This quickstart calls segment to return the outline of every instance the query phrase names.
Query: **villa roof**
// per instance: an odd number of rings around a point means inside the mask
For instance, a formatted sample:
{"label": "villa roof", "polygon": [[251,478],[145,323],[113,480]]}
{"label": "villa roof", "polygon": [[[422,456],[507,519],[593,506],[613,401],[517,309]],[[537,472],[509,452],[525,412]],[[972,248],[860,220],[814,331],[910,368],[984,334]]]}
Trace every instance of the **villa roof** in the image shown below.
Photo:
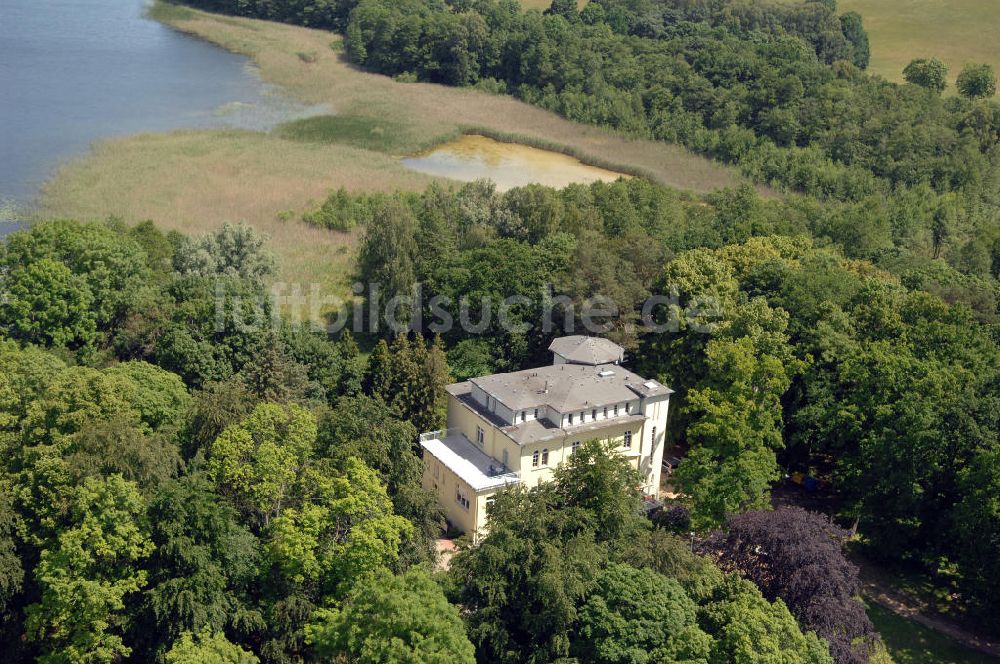
{"label": "villa roof", "polygon": [[567,362],[595,366],[601,364],[622,362],[624,355],[624,348],[604,338],[579,335],[573,335],[559,338],[553,340],[549,347],[550,351],[563,357]]}
{"label": "villa roof", "polygon": [[512,440],[519,445],[524,445],[543,442],[560,438],[571,438],[582,441],[588,439],[589,434],[596,432],[606,432],[614,427],[624,429],[630,425],[637,426],[647,419],[643,414],[622,415],[618,417],[572,425],[560,428],[545,419],[539,420],[532,420],[502,427],[502,431]]}
{"label": "villa roof", "polygon": [[531,419],[514,424],[510,424],[500,419],[494,414],[489,412],[471,396],[471,382],[467,381],[450,385],[445,388],[462,404],[477,413],[506,434],[511,440],[520,445],[532,444],[560,438],[573,438],[585,440],[590,432],[603,431],[616,427],[624,428],[630,425],[638,425],[646,419],[645,415],[635,412],[626,415],[623,410],[619,416],[561,427],[547,418]]}
{"label": "villa roof", "polygon": [[469,381],[512,410],[517,411],[544,405],[562,413],[591,409],[633,400],[637,397],[646,398],[669,395],[673,390],[653,380],[648,380],[616,364],[587,365],[561,364],[514,372],[474,378]]}

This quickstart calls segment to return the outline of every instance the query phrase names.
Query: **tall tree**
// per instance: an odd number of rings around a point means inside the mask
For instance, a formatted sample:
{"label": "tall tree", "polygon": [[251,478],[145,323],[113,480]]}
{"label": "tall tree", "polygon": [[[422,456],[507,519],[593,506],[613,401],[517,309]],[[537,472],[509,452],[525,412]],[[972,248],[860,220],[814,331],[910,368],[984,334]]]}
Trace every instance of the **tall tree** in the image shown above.
{"label": "tall tree", "polygon": [[294,486],[312,453],[317,431],[315,416],[296,405],[261,404],[241,423],[227,427],[212,445],[208,458],[208,472],[222,494],[228,497],[241,512],[251,518],[258,527],[266,527],[272,518],[277,516],[290,499]]}
{"label": "tall tree", "polygon": [[366,395],[381,397],[386,403],[391,403],[393,395],[392,390],[393,380],[391,363],[392,359],[388,345],[384,339],[380,339],[368,359],[365,371],[363,384]]}
{"label": "tall tree", "polygon": [[942,93],[947,86],[948,67],[937,58],[918,58],[911,61],[903,70],[903,76],[908,82],[938,93]]}
{"label": "tall tree", "polygon": [[341,658],[361,664],[474,664],[474,648],[466,636],[464,626],[456,607],[449,604],[440,588],[426,572],[414,568],[403,575],[369,579],[355,586],[340,609],[320,610],[307,631],[308,639],[318,657],[325,661]]}
{"label": "tall tree", "polygon": [[[359,257],[359,266],[362,278],[366,282],[369,308],[377,309],[370,312],[373,319],[388,324],[395,323],[398,327],[393,331],[397,334],[405,333],[409,326],[412,313],[411,290],[416,280],[414,265],[416,249],[415,231],[417,226],[412,210],[399,202],[393,201],[378,204],[367,226]],[[395,320],[391,321],[385,319],[386,308],[393,298],[400,298],[400,305],[393,310]],[[380,294],[377,301],[374,296],[375,291]]]}
{"label": "tall tree", "polygon": [[228,641],[222,633],[213,633],[210,629],[206,628],[196,634],[189,632],[184,632],[173,644],[165,656],[166,664],[256,664],[260,661],[255,655]]}
{"label": "tall tree", "polygon": [[619,564],[610,566],[599,575],[580,610],[579,625],[572,649],[582,663],[621,664],[644,664],[656,662],[687,662],[706,661],[713,640],[699,628],[697,622],[697,607],[676,582],[648,569],[638,569]]}
{"label": "tall tree", "polygon": [[717,587],[711,598],[700,610],[699,625],[715,638],[709,658],[709,662],[738,662],[748,664],[762,664],[779,661],[789,664],[834,664],[826,643],[812,632],[803,633],[782,600],[770,604],[752,583],[733,576]]}
{"label": "tall tree", "polygon": [[268,559],[294,584],[317,584],[325,596],[340,599],[355,584],[387,573],[398,564],[401,543],[412,534],[412,524],[393,512],[391,501],[377,474],[357,458],[349,458],[340,474],[329,473],[326,469],[317,469],[309,473],[303,483],[304,498],[298,505],[286,508],[269,524],[265,549]]}
{"label": "tall tree", "polygon": [[33,576],[40,589],[40,600],[27,608],[26,634],[29,639],[40,644],[43,652],[39,662],[113,662],[131,654],[131,648],[123,642],[122,633],[127,617],[123,612],[125,598],[141,590],[146,581],[146,572],[139,567],[153,549],[153,544],[140,526],[144,505],[137,487],[117,476],[106,479],[87,478],[74,492],[69,522],[50,545],[43,549]]}
{"label": "tall tree", "polygon": [[71,272],[69,268],[55,260],[44,258],[1,273],[0,280],[5,296],[0,303],[0,328],[12,338],[35,344],[63,346],[73,349],[90,346],[97,340],[97,321],[93,310],[94,298],[84,280]]}
{"label": "tall tree", "polygon": [[225,277],[254,284],[261,284],[275,272],[274,256],[264,247],[266,239],[250,226],[243,224],[234,225],[226,222],[219,230],[196,239],[185,238],[177,248],[173,257],[174,268],[179,274],[206,277]]}
{"label": "tall tree", "polygon": [[859,598],[861,586],[857,567],[847,560],[841,549],[847,533],[833,524],[829,518],[797,508],[783,508],[775,511],[754,511],[729,517],[719,544],[723,564],[755,583],[768,600],[781,599],[802,625],[828,641],[835,661],[839,664],[866,664],[875,644],[874,629]]}
{"label": "tall tree", "polygon": [[152,540],[156,549],[147,566],[150,575],[149,588],[144,594],[144,619],[136,628],[136,640],[144,644],[147,657],[189,632],[194,633],[204,629],[219,633],[227,629],[242,633],[261,628],[262,619],[248,601],[251,589],[256,585],[260,556],[258,539],[238,522],[238,513],[215,493],[213,484],[201,472],[166,483],[151,497],[148,512]]}
{"label": "tall tree", "polygon": [[775,451],[783,446],[780,398],[791,382],[783,362],[772,355],[757,352],[751,337],[742,337],[734,341],[716,340],[709,342],[707,350],[708,373],[702,387],[690,390],[686,407],[692,417],[686,435],[691,448],[684,462],[674,476],[682,488],[695,502],[692,517],[695,526],[699,528],[720,524],[726,514],[766,506],[770,486],[779,476]]}
{"label": "tall tree", "polygon": [[992,97],[996,94],[997,84],[996,74],[992,66],[987,64],[969,64],[962,69],[957,78],[956,85],[960,94],[970,99],[984,99]]}

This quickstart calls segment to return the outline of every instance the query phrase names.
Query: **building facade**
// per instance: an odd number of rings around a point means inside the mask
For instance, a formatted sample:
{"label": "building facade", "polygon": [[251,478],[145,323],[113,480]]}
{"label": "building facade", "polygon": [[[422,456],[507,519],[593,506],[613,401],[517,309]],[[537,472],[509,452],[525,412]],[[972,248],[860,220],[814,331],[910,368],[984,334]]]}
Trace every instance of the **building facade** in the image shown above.
{"label": "building facade", "polygon": [[643,478],[643,493],[655,497],[659,487],[669,400],[672,390],[656,381],[645,379],[622,367],[624,349],[607,340],[581,336],[557,338],[550,347],[554,358],[551,366],[482,377],[447,386],[448,398],[447,429],[421,435],[425,465],[423,486],[436,492],[450,524],[477,539],[486,532],[486,506],[498,491],[514,483],[533,487],[552,478],[552,470],[574,453],[580,444],[594,439],[606,441],[632,464]]}

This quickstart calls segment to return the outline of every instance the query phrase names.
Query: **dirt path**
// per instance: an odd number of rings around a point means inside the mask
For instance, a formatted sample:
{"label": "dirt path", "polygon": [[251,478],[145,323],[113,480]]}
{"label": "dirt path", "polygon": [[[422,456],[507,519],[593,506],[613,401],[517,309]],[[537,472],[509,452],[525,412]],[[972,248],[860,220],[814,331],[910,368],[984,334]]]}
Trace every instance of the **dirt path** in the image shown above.
{"label": "dirt path", "polygon": [[967,630],[952,619],[938,614],[923,601],[888,584],[880,570],[872,563],[856,555],[853,560],[860,568],[863,587],[862,592],[865,598],[875,602],[901,616],[945,635],[968,648],[996,657],[1000,659],[1000,641],[990,639]]}
{"label": "dirt path", "polygon": [[[849,557],[859,567],[862,584],[862,593],[865,599],[875,602],[900,616],[945,635],[968,648],[1000,659],[1000,640],[988,638],[970,631],[955,620],[939,613],[925,601],[899,589],[891,578],[877,564],[858,554]],[[824,513],[830,513],[829,496],[804,491],[798,487],[786,483],[777,485],[772,493],[772,502],[775,508],[783,506],[795,506]]]}

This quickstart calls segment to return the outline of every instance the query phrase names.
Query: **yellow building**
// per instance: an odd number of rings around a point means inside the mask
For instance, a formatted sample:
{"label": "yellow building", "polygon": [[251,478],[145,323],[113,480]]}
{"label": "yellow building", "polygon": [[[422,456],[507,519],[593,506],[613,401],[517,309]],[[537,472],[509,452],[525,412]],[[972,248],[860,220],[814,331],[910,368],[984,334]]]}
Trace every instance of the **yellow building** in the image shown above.
{"label": "yellow building", "polygon": [[624,349],[608,340],[580,335],[556,339],[550,347],[554,357],[554,365],[510,373],[491,375],[448,386],[447,429],[421,435],[425,463],[424,486],[435,491],[450,523],[476,539],[486,532],[486,506],[496,492],[514,483],[535,486],[552,478],[553,469],[575,452],[580,443],[595,439],[609,441],[643,475],[643,493],[654,497],[659,486],[669,399],[672,390],[654,380],[645,379],[622,367]]}

